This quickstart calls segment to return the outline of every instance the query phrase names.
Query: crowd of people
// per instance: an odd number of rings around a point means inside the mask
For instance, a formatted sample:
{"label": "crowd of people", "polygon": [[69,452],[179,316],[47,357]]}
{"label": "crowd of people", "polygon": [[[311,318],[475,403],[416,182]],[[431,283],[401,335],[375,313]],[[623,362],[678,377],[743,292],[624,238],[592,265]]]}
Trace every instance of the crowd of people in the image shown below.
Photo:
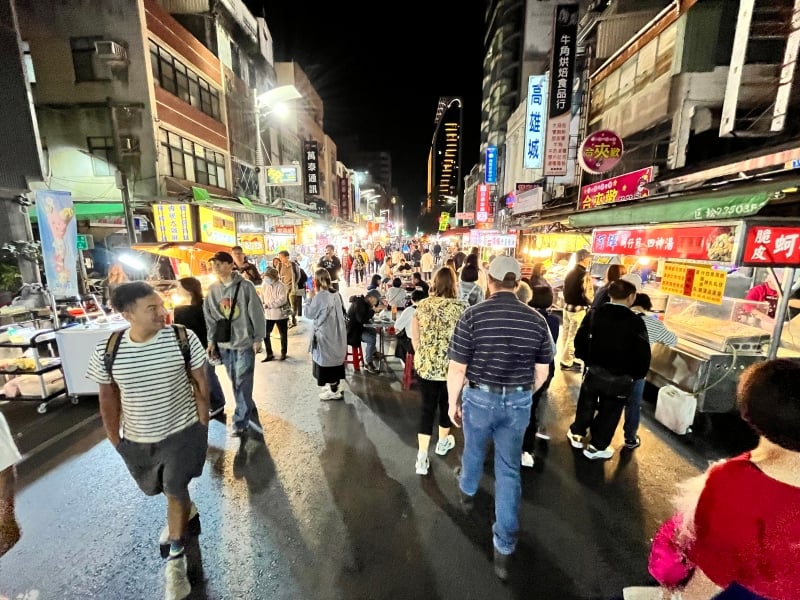
{"label": "crowd of people", "polygon": [[[162,298],[145,282],[120,282],[111,292],[111,304],[130,324],[112,345],[99,343],[91,357],[86,376],[99,384],[101,415],[107,436],[143,493],[167,497],[166,525],[159,539],[166,566],[167,598],[184,598],[191,593],[184,550],[187,537],[199,532],[199,512],[189,496],[188,483],[202,473],[207,449],[207,427],[210,419],[224,420],[225,398],[214,366],[223,364],[233,390],[232,435],[263,443],[263,429],[253,397],[254,360],[264,346],[264,362],[288,358],[287,330],[304,317],[309,324],[308,349],[321,401],[343,401],[347,358],[363,345],[364,366],[369,375],[380,371],[374,318],[387,312],[397,334],[397,356],[413,362],[421,397],[414,468],[420,477],[429,474],[431,442],[436,455],[445,456],[457,446],[453,428],[463,430],[463,450],[456,476],[461,509],[472,511],[490,441],[494,448],[495,516],[492,532],[495,576],[506,581],[519,534],[521,469],[535,466],[535,438],[549,439],[551,432],[546,418],[547,392],[556,371],[556,344],[561,344],[559,366],[566,376],[581,375],[574,419],[566,433],[569,443],[590,460],[605,460],[615,454],[610,442],[624,414],[624,450],[633,451],[642,443],[638,435],[640,405],[653,344],[675,345],[678,338],[654,317],[638,276],[629,276],[621,265],[612,265],[598,290],[588,272],[592,254],[580,249],[564,282],[562,318],[552,311],[555,296],[540,265],[524,280],[518,260],[503,254],[481,263],[478,248],[442,254],[442,248],[355,248],[338,256],[330,244],[306,282],[299,264],[282,251],[266,272],[253,274],[240,248],[214,254],[210,261],[217,280],[205,292],[193,276],[179,280],[179,291],[188,301],[174,310],[172,328]],[[757,449],[713,466],[700,478],[683,486],[673,517],[662,526],[653,542],[649,570],[666,591],[682,590],[684,600],[715,597],[734,585],[765,598],[784,600],[800,598],[797,513],[800,507],[800,365],[790,360],[770,360],[752,366],[742,375],[737,395],[742,416],[762,436]],[[13,507],[13,465],[20,457],[0,414],[0,556],[21,537]],[[352,283],[364,290],[345,301],[338,286]],[[281,350],[276,354],[269,337],[277,327]]]}

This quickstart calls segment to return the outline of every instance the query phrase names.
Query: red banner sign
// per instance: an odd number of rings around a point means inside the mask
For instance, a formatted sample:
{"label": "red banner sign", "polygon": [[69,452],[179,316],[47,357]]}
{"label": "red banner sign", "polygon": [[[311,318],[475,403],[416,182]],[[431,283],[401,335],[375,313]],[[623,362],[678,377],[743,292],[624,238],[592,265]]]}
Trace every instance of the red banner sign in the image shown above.
{"label": "red banner sign", "polygon": [[769,226],[753,225],[748,229],[746,237],[742,261],[742,266],[754,266],[767,265],[795,267],[800,266],[800,226]]}
{"label": "red banner sign", "polygon": [[580,194],[579,210],[591,209],[604,205],[624,202],[647,197],[649,192],[646,186],[652,179],[652,166],[641,170],[628,173],[612,178],[596,182],[582,187]]}
{"label": "red banner sign", "polygon": [[489,204],[490,186],[486,184],[481,184],[477,186],[476,197],[476,222],[481,223],[487,223],[489,211]]}
{"label": "red banner sign", "polygon": [[703,226],[699,227],[661,227],[630,229],[594,229],[592,241],[592,252],[598,254],[616,254],[638,256],[647,256],[655,258],[670,258],[724,262],[731,262],[733,258],[733,245],[735,233],[735,226]]}

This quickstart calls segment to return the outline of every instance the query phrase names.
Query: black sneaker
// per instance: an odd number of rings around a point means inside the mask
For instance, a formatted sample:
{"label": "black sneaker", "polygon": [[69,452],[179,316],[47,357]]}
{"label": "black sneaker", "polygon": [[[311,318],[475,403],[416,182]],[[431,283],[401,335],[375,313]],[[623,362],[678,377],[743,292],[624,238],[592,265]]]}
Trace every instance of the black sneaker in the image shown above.
{"label": "black sneaker", "polygon": [[634,440],[625,440],[624,447],[625,448],[631,450],[638,448],[641,444],[640,437],[637,435]]}
{"label": "black sneaker", "polygon": [[266,355],[261,361],[262,363],[265,362],[273,361],[275,358],[275,356],[273,355]]}
{"label": "black sneaker", "polygon": [[378,368],[372,362],[369,362],[365,363],[364,368],[367,372],[373,374],[377,374],[380,372]]}
{"label": "black sneaker", "polygon": [[503,582],[507,581],[508,577],[508,563],[511,555],[506,555],[501,553],[494,547],[494,553],[493,566],[495,575]]}

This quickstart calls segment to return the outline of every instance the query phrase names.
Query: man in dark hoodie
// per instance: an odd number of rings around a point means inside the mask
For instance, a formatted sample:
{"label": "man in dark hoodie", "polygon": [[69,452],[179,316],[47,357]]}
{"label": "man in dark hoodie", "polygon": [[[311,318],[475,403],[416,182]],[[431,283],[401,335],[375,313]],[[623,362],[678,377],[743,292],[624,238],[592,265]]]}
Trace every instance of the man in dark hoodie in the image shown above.
{"label": "man in dark hoodie", "polygon": [[[255,356],[260,351],[266,328],[264,311],[254,285],[234,270],[234,260],[230,253],[220,251],[216,253],[209,261],[218,280],[209,287],[204,303],[204,314],[207,328],[209,357],[221,359],[232,384],[236,406],[233,422],[234,434],[244,440],[249,429],[263,436],[255,404],[252,397]],[[227,340],[217,333],[221,324],[231,332]],[[228,321],[227,325],[219,322]]]}
{"label": "man in dark hoodie", "polygon": [[591,442],[582,451],[589,460],[609,459],[614,451],[610,444],[631,390],[623,395],[614,395],[593,384],[593,367],[599,367],[614,375],[627,375],[634,380],[645,378],[652,356],[646,327],[642,319],[629,309],[636,297],[636,288],[629,282],[621,279],[611,283],[608,288],[610,301],[591,311],[578,330],[575,339],[575,353],[589,368],[583,380],[579,394],[574,422],[566,434],[572,446],[580,449],[584,448],[583,439],[589,427],[591,432]]}
{"label": "man in dark hoodie", "polygon": [[381,300],[381,293],[377,290],[372,290],[363,295],[350,297],[350,304],[347,314],[348,318],[347,331],[347,342],[349,346],[360,347],[362,341],[366,343],[364,358],[366,371],[374,374],[380,372],[374,362],[377,338],[376,333],[373,329],[366,328],[365,325],[371,321]]}

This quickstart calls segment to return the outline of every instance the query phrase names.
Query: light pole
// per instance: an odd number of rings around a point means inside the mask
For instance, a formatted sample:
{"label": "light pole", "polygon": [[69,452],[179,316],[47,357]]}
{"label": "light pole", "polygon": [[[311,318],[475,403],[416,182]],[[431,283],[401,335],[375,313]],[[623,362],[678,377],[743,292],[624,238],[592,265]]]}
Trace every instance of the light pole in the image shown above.
{"label": "light pole", "polygon": [[[256,124],[256,164],[258,184],[258,199],[261,204],[266,204],[266,180],[264,147],[261,137],[261,117],[274,113],[285,114],[288,110],[288,102],[301,98],[302,94],[292,85],[283,85],[272,89],[259,95],[253,89]],[[262,109],[269,109],[263,113]]]}

